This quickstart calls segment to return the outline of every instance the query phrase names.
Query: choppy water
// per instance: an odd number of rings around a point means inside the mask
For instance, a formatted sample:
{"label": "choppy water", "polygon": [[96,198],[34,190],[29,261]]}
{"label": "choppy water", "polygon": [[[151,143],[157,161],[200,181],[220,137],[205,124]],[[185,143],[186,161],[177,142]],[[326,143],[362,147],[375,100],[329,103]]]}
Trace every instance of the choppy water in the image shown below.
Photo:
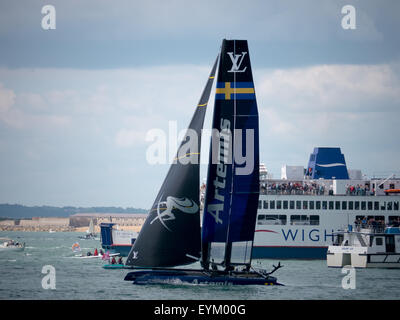
{"label": "choppy water", "polygon": [[[14,232],[0,232],[0,237],[8,237],[26,243],[25,252],[0,252],[0,299],[146,299],[211,300],[215,299],[224,300],[315,299],[329,300],[368,299],[400,299],[400,269],[356,269],[356,289],[342,289],[342,280],[345,275],[341,273],[341,269],[327,268],[325,260],[284,260],[280,262],[285,266],[274,274],[284,286],[245,286],[231,286],[225,287],[215,286],[177,285],[161,285],[135,286],[123,279],[128,270],[103,270],[101,259],[74,259],[71,247],[74,242],[79,242],[84,253],[95,248],[101,249],[99,241],[78,239],[79,233]],[[42,279],[47,275],[41,273],[44,265],[52,265],[56,271],[56,290],[42,288]],[[269,269],[279,261],[273,260],[256,260],[254,264]]]}

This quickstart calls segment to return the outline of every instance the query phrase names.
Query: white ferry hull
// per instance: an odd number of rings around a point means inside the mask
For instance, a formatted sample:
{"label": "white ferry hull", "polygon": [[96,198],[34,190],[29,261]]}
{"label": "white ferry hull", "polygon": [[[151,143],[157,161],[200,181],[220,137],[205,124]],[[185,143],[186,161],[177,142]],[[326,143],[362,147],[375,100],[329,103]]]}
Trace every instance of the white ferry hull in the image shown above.
{"label": "white ferry hull", "polygon": [[[260,195],[261,204],[259,208],[252,255],[253,259],[326,259],[328,247],[333,243],[334,238],[333,233],[346,229],[348,225],[353,223],[357,218],[365,216],[376,216],[383,217],[387,224],[393,216],[400,216],[400,211],[392,206],[392,210],[380,210],[389,200],[398,202],[400,200],[396,197],[357,196],[303,195]],[[264,208],[263,202],[270,202],[275,200],[275,206],[278,201],[288,201],[301,202],[302,207],[291,209],[289,208],[271,209],[270,205],[266,208]],[[303,202],[307,202],[307,206],[311,202],[318,202],[328,202],[328,208],[324,209],[310,209],[309,205],[306,210],[303,207]],[[360,208],[349,210],[350,209],[343,210],[341,206],[343,202],[349,203],[349,201],[360,203]],[[297,222],[292,219],[297,216],[316,217],[314,221]],[[368,202],[372,202],[375,208],[375,202],[379,202],[379,210],[368,210]],[[266,219],[278,216],[281,220],[272,221],[262,220],[263,215]],[[329,202],[334,202],[334,209],[329,209]],[[340,209],[336,210],[336,202],[340,202]],[[366,203],[365,207],[361,206],[361,202]],[[339,266],[343,264],[338,262]]]}

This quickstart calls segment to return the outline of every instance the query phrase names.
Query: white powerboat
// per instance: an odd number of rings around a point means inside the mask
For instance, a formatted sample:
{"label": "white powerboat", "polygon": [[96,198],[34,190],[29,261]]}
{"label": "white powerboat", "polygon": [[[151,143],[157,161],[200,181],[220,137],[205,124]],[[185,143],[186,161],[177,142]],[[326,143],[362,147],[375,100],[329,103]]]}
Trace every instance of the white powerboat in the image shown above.
{"label": "white powerboat", "polygon": [[25,243],[21,243],[11,239],[7,238],[0,238],[0,251],[23,251],[25,247]]}
{"label": "white powerboat", "polygon": [[345,231],[335,233],[335,239],[334,244],[328,247],[327,256],[327,263],[328,267],[342,267],[348,265],[359,268],[400,268],[400,229],[398,226],[394,227],[383,227],[375,225],[357,225],[354,231],[351,226]]}

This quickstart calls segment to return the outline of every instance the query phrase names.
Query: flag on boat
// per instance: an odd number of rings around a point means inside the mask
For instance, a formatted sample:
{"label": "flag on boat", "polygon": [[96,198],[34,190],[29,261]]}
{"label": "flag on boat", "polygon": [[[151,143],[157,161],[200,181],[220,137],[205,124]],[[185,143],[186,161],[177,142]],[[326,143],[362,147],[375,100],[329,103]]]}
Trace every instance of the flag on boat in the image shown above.
{"label": "flag on boat", "polygon": [[72,247],[72,251],[75,252],[80,252],[81,250],[79,243],[77,243],[77,242],[73,244]]}
{"label": "flag on boat", "polygon": [[108,261],[110,257],[109,251],[107,251],[104,255],[103,253],[102,260],[106,260],[105,261],[107,260]]}

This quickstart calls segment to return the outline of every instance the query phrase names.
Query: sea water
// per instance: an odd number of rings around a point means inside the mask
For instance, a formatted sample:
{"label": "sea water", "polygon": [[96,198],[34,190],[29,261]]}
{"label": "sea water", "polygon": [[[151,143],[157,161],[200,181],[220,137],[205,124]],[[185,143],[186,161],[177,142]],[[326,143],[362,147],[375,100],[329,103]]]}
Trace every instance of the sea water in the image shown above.
{"label": "sea water", "polygon": [[[96,300],[103,299],[192,300],[250,300],[293,299],[347,300],[352,299],[400,299],[400,269],[356,269],[350,282],[344,278],[350,276],[349,272],[342,273],[342,268],[327,268],[325,260],[282,260],[281,263],[284,267],[273,273],[284,286],[242,286],[215,286],[184,284],[144,285],[134,285],[130,282],[122,280],[129,270],[119,269],[102,269],[104,262],[100,259],[77,259],[71,248],[78,241],[83,253],[101,249],[100,242],[95,240],[82,240],[78,238],[82,233],[66,232],[55,233],[41,232],[0,232],[0,237],[8,237],[27,244],[24,252],[0,252],[0,299],[64,299],[85,299]],[[253,261],[254,266],[270,270],[280,261],[271,259]],[[54,288],[47,286],[44,278],[49,276],[51,267],[54,272]]]}

